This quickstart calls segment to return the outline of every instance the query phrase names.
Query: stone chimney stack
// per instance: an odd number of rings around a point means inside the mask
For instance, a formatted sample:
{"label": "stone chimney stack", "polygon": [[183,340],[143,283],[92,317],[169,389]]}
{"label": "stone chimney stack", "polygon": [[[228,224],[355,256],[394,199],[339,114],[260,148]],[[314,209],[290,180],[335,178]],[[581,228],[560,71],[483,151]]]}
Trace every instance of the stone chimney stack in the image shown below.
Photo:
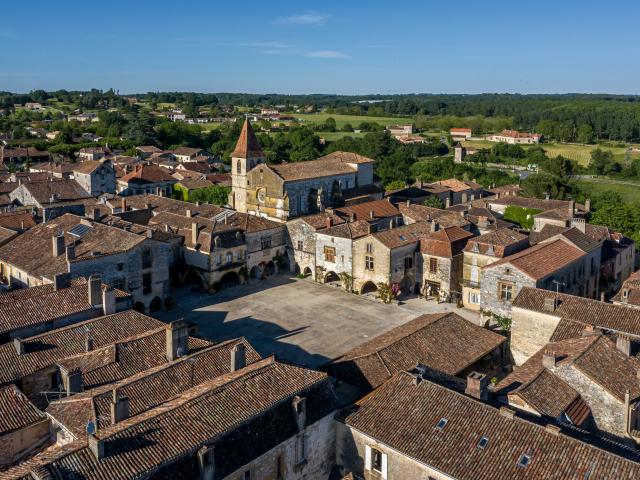
{"label": "stone chimney stack", "polygon": [[197,244],[198,236],[198,224],[195,222],[193,222],[192,225],[192,244],[195,246]]}
{"label": "stone chimney stack", "polygon": [[26,354],[25,353],[25,343],[19,338],[14,338],[13,341],[14,347],[18,356]]}
{"label": "stone chimney stack", "polygon": [[433,220],[432,219],[430,227],[430,231],[433,233],[438,231],[439,229],[439,224],[437,221]]}
{"label": "stone chimney stack", "polygon": [[61,234],[54,235],[52,238],[53,256],[57,257],[63,255],[65,248],[65,242],[64,233],[59,233]]}
{"label": "stone chimney stack", "polygon": [[92,220],[97,222],[99,221],[101,216],[100,209],[101,208],[95,207],[92,211]]}
{"label": "stone chimney stack", "polygon": [[53,279],[54,289],[56,291],[60,290],[64,288],[68,288],[70,285],[70,277],[69,273],[64,273],[62,274],[56,274]]}
{"label": "stone chimney stack", "polygon": [[94,350],[94,343],[93,338],[88,333],[85,339],[85,352],[90,352]]}
{"label": "stone chimney stack", "polygon": [[102,304],[101,280],[100,276],[92,275],[87,282],[88,294],[88,303],[93,307],[101,306]]}
{"label": "stone chimney stack", "polygon": [[188,339],[189,337],[187,324],[182,320],[178,320],[170,323],[166,328],[166,357],[168,361],[172,361],[187,354],[188,354]]}
{"label": "stone chimney stack", "polygon": [[585,201],[585,210],[588,214],[591,210],[591,202],[590,198],[587,198]]}
{"label": "stone chimney stack", "polygon": [[484,401],[488,401],[488,377],[484,374],[475,371],[470,373],[467,377],[467,381],[465,390],[465,394],[480,400]]}
{"label": "stone chimney stack", "polygon": [[630,337],[626,335],[618,334],[616,340],[616,348],[627,357],[631,356],[632,345]]}
{"label": "stone chimney stack", "polygon": [[569,206],[570,212],[572,215],[575,214],[575,200],[571,199],[570,202]]}
{"label": "stone chimney stack", "polygon": [[126,212],[127,210],[127,204],[126,197],[123,197],[121,200],[121,210],[122,212]]}
{"label": "stone chimney stack", "polygon": [[120,396],[118,390],[114,389],[112,392],[111,413],[111,420],[112,424],[116,424],[130,417],[130,402],[128,397]]}
{"label": "stone chimney stack", "polygon": [[190,209],[186,209],[185,212],[185,216],[188,218],[192,218],[192,210]]}
{"label": "stone chimney stack", "polygon": [[372,209],[369,213],[370,219],[374,219],[375,217],[375,213]]}
{"label": "stone chimney stack", "polygon": [[445,200],[445,208],[449,209],[451,205],[451,201],[450,197],[447,197]]}
{"label": "stone chimney stack", "polygon": [[99,439],[94,435],[96,434],[92,434],[88,436],[88,444],[89,448],[93,455],[98,462],[104,458],[104,439]]}
{"label": "stone chimney stack", "polygon": [[232,373],[243,368],[246,366],[246,352],[244,344],[240,343],[232,347],[231,354],[231,362],[230,369]]}
{"label": "stone chimney stack", "polygon": [[543,306],[543,310],[546,312],[550,312],[551,313],[555,312],[557,306],[555,297],[546,297],[544,300]]}
{"label": "stone chimney stack", "polygon": [[75,258],[75,246],[76,245],[72,244],[66,247],[66,259],[67,261],[74,260]]}
{"label": "stone chimney stack", "polygon": [[555,353],[547,350],[546,349],[543,353],[542,360],[542,364],[544,368],[554,368],[556,365],[557,361],[557,357]]}
{"label": "stone chimney stack", "polygon": [[102,291],[102,297],[103,315],[110,315],[116,313],[116,291],[112,288],[108,287]]}
{"label": "stone chimney stack", "polygon": [[327,217],[325,220],[325,225],[327,229],[332,227],[333,225],[333,221],[331,217]]}

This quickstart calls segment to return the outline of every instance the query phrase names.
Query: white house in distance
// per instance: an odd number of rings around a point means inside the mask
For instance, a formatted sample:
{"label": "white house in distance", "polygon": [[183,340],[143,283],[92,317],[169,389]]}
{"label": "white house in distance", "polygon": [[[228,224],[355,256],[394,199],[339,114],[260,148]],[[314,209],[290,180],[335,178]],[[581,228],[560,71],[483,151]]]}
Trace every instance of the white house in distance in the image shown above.
{"label": "white house in distance", "polygon": [[472,129],[468,128],[450,128],[450,135],[455,143],[456,142],[464,141],[470,139],[472,135]]}
{"label": "white house in distance", "polygon": [[487,140],[494,142],[506,143],[511,144],[535,144],[539,143],[542,137],[542,134],[532,133],[520,132],[516,130],[503,130],[502,132],[487,137]]}

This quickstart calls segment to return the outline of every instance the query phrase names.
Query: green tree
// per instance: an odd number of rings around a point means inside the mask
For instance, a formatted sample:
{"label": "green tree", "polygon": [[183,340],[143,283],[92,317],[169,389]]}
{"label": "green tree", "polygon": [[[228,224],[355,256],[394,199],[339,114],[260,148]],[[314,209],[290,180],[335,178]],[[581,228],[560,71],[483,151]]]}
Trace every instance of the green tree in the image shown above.
{"label": "green tree", "polygon": [[213,185],[208,187],[194,190],[189,194],[189,202],[195,202],[199,201],[221,206],[227,204],[228,200],[228,196],[231,190],[229,187],[218,185]]}
{"label": "green tree", "polygon": [[599,175],[607,175],[611,173],[615,173],[621,171],[621,166],[614,159],[613,153],[609,150],[604,150],[597,148],[591,152],[591,159],[588,167],[595,173]]}
{"label": "green tree", "polygon": [[386,192],[391,191],[399,190],[405,188],[406,185],[404,181],[399,180],[395,180],[390,182],[384,186]]}
{"label": "green tree", "polygon": [[591,125],[584,123],[586,124],[582,124],[578,127],[577,134],[577,140],[581,143],[585,143],[585,144],[594,142],[595,137],[593,128]]}
{"label": "green tree", "polygon": [[429,196],[426,200],[424,200],[422,204],[425,206],[441,209],[445,208],[442,202],[438,196],[434,195],[431,195],[433,196]]}

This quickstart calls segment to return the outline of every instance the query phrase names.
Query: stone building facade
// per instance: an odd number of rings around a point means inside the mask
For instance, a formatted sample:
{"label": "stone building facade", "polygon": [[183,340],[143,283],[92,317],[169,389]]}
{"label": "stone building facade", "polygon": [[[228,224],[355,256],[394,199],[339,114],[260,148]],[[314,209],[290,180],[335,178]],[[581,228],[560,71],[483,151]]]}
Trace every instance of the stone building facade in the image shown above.
{"label": "stone building facade", "polygon": [[110,160],[100,162],[96,161],[88,161],[80,163],[73,171],[75,181],[91,196],[98,196],[107,193],[115,194],[116,188],[116,177],[114,168]]}

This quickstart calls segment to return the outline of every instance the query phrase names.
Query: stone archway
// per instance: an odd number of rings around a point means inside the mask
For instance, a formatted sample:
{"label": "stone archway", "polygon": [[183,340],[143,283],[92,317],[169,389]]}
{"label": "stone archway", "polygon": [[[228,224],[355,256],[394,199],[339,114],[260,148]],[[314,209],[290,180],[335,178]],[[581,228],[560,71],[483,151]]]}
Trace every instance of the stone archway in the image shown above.
{"label": "stone archway", "polygon": [[149,312],[154,312],[158,311],[162,309],[162,302],[161,298],[156,296],[157,297],[154,297],[150,303],[149,308]]}
{"label": "stone archway", "polygon": [[374,282],[370,281],[366,281],[361,288],[360,293],[362,294],[373,293],[377,291],[378,289]]}
{"label": "stone archway", "polygon": [[222,289],[229,288],[240,284],[240,278],[238,274],[234,271],[230,271],[223,275],[219,282]]}
{"label": "stone archway", "polygon": [[324,278],[324,283],[331,283],[340,282],[340,278],[339,277],[336,273],[332,271],[329,271],[325,273]]}
{"label": "stone archway", "polygon": [[261,279],[263,274],[262,270],[259,266],[255,266],[251,268],[250,273],[250,278]]}
{"label": "stone archway", "polygon": [[304,277],[308,277],[312,275],[312,269],[309,267],[305,267],[302,273]]}
{"label": "stone archway", "polygon": [[270,276],[277,272],[276,267],[273,261],[269,261],[264,265],[263,270],[265,276]]}

